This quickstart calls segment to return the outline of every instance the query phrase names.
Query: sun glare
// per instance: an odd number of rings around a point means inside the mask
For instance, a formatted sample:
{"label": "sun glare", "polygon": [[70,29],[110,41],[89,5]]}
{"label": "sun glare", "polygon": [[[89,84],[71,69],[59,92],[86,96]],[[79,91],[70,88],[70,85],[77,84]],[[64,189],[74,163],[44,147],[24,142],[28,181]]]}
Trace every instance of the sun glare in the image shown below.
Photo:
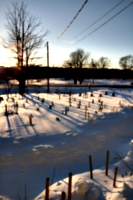
{"label": "sun glare", "polygon": [[0,65],[3,66],[8,67],[16,65],[15,64],[15,62],[13,58],[12,59],[12,54],[9,50],[5,49],[2,47],[0,47]]}

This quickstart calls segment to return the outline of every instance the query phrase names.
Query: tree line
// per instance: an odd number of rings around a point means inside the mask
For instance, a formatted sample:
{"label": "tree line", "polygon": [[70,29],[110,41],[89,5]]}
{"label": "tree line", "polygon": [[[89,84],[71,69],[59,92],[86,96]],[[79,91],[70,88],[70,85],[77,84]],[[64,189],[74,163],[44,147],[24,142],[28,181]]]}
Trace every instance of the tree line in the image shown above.
{"label": "tree line", "polygon": [[[79,68],[88,67],[94,69],[105,69],[111,66],[111,60],[109,58],[105,57],[101,57],[97,60],[91,59],[91,62],[89,62],[90,57],[90,53],[86,52],[82,49],[78,49],[75,51],[70,53],[69,58],[68,60],[64,61],[63,66],[63,67],[68,68]],[[131,55],[126,55],[128,56],[121,57],[119,60],[119,66],[124,70],[128,69],[131,70],[133,69],[133,56]]]}

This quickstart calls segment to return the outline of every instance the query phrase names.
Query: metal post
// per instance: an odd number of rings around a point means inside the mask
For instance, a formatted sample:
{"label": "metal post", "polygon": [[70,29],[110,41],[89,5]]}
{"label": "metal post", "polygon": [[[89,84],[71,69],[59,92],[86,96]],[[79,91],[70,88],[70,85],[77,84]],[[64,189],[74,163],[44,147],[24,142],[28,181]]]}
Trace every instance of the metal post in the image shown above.
{"label": "metal post", "polygon": [[109,151],[107,151],[106,160],[106,168],[105,175],[108,176],[108,169],[109,157]]}
{"label": "metal post", "polygon": [[49,200],[49,178],[46,179],[46,183],[45,196],[45,200]]}
{"label": "metal post", "polygon": [[90,178],[93,179],[92,164],[91,154],[89,157],[90,170]]}
{"label": "metal post", "polygon": [[72,184],[72,173],[70,171],[69,175],[68,184],[68,200],[71,200],[71,196]]}

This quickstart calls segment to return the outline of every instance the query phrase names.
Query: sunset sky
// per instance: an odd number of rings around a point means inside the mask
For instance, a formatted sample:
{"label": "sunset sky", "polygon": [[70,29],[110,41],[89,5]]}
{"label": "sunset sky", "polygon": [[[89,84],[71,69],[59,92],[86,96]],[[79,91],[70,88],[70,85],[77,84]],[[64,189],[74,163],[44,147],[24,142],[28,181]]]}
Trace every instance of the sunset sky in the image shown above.
{"label": "sunset sky", "polygon": [[[103,26],[102,25],[104,23],[130,4],[133,0],[88,0],[84,7],[77,17],[71,25],[63,35],[55,42],[53,42],[64,30],[69,24],[77,13],[85,1],[86,0],[23,0],[28,5],[27,10],[28,8],[29,12],[40,19],[45,30],[49,29],[50,33],[47,35],[46,39],[49,43],[49,58],[50,66],[61,66],[63,61],[68,59],[71,52],[81,48],[86,52],[91,53],[91,59],[98,59],[102,56],[107,57],[111,60],[112,64],[111,68],[119,68],[118,64],[120,57],[125,56],[130,54],[133,55],[133,3],[126,9]],[[11,9],[11,4],[17,0],[0,0],[0,36],[6,37],[7,31],[5,28],[6,19],[5,18],[5,11],[7,10],[7,6]],[[12,53],[0,46],[0,66],[11,66],[16,64],[12,58]],[[37,64],[41,64],[46,66],[46,46],[43,45],[43,48],[40,49],[38,55],[43,57]],[[99,21],[89,28],[88,27],[111,9],[118,4],[121,3],[117,7]],[[90,33],[98,28],[97,30],[91,34]],[[20,0],[17,2],[21,2]],[[83,30],[88,29],[85,31]]]}

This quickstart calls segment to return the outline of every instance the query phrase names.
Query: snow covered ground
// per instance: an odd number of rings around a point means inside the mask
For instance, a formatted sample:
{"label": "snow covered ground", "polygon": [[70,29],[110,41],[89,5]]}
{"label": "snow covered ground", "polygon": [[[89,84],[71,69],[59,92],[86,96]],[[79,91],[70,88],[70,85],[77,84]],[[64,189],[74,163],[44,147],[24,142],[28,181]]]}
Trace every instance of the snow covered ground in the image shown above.
{"label": "snow covered ground", "polygon": [[[82,85],[89,85],[87,84],[96,85],[131,85],[131,84],[133,81],[133,80],[126,80],[118,79],[120,80],[112,79],[95,79],[93,83],[92,80],[93,79],[84,79]],[[59,78],[55,79],[52,78],[49,80],[50,84],[54,85],[52,84],[59,85],[65,85],[65,84],[67,85],[72,84],[74,83],[73,79],[69,80],[67,80]],[[31,86],[32,84],[40,86],[44,85],[47,85],[47,79],[36,80],[34,79],[35,80],[29,80],[28,82]],[[11,82],[10,80],[10,83],[18,85],[20,83],[16,80],[12,80]],[[78,82],[77,82],[78,84],[80,83]]]}
{"label": "snow covered ground", "polygon": [[[25,195],[25,187],[26,189],[27,199],[34,199],[39,200],[44,199],[45,191],[45,181],[48,176],[50,179],[50,199],[61,199],[61,194],[64,190],[67,196],[68,184],[68,175],[71,171],[73,175],[72,180],[72,199],[82,200],[91,199],[133,199],[133,110],[133,89],[94,89],[92,95],[89,88],[84,95],[85,90],[77,89],[72,88],[74,93],[71,97],[71,107],[68,94],[49,94],[36,92],[25,94],[23,98],[17,94],[10,95],[7,102],[7,95],[0,95],[4,99],[0,104],[0,199],[24,199]],[[109,153],[109,175],[105,176],[106,153],[108,149]],[[92,155],[93,180],[90,179],[89,156]],[[116,187],[113,187],[114,170],[117,165],[118,171]],[[18,114],[11,114],[15,109],[13,100],[18,103]],[[5,117],[5,105],[6,103],[10,114]],[[29,122],[29,115],[32,115],[32,127]],[[65,116],[65,107],[69,107],[69,110]],[[76,108],[80,100],[81,102],[81,108]],[[51,110],[48,105],[54,104]],[[85,116],[85,106],[87,106],[86,117]],[[82,95],[77,94],[82,90]],[[105,90],[109,93],[105,96]],[[116,96],[111,96],[113,92]]]}

